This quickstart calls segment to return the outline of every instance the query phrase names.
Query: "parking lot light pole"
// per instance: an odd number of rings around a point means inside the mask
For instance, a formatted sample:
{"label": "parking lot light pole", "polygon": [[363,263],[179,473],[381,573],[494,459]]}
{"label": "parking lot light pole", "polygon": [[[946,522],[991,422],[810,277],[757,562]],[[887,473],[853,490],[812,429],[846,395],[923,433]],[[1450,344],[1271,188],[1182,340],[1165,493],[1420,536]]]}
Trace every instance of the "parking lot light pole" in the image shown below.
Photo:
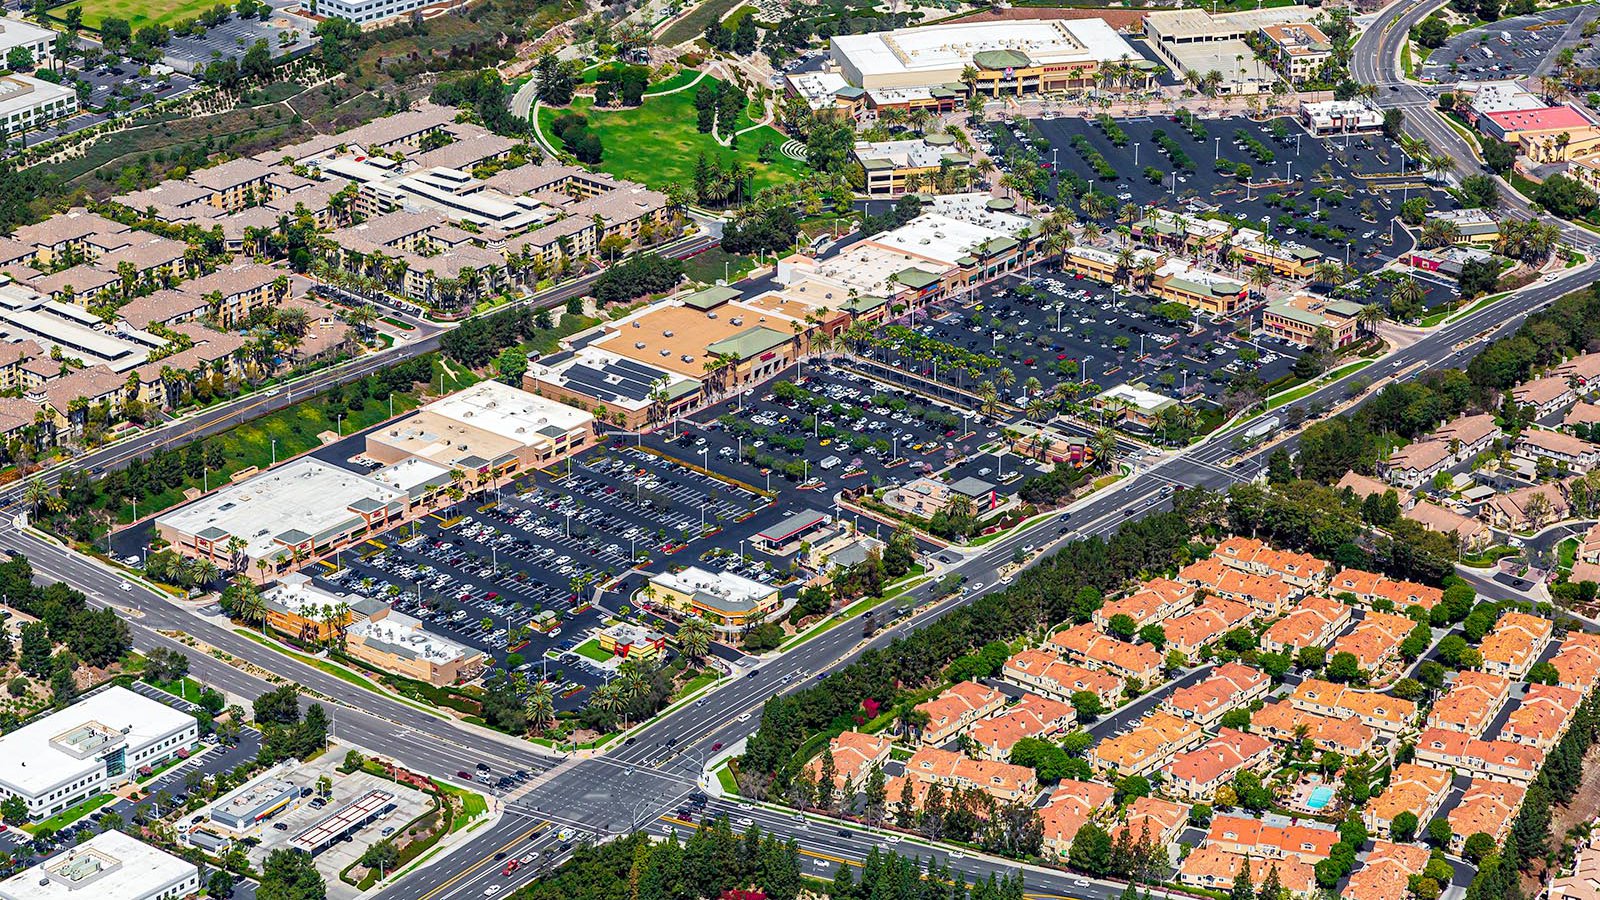
{"label": "parking lot light pole", "polygon": [[1220,137],[1216,137],[1214,140],[1214,162],[1220,159]]}
{"label": "parking lot light pole", "polygon": [[1138,167],[1139,152],[1140,142],[1133,142],[1134,152],[1134,166]]}
{"label": "parking lot light pole", "polygon": [[275,466],[276,460],[276,438],[271,438],[271,465]]}

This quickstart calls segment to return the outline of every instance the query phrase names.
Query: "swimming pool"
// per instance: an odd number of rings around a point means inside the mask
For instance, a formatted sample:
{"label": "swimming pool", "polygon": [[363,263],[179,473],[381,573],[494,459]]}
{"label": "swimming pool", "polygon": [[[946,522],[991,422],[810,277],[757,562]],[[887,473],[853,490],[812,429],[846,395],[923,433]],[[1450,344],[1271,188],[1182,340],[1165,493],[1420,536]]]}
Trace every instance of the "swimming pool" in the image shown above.
{"label": "swimming pool", "polygon": [[1334,796],[1334,792],[1329,786],[1319,786],[1312,791],[1305,803],[1306,808],[1315,811],[1319,811],[1326,807]]}

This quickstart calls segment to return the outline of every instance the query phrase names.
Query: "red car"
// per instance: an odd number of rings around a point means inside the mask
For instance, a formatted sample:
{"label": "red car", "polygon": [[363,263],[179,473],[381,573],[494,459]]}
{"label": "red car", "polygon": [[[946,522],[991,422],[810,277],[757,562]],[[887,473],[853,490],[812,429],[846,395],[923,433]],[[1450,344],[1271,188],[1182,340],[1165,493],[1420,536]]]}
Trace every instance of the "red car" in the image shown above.
{"label": "red car", "polygon": [[503,877],[508,877],[520,868],[521,864],[519,860],[515,859],[511,859],[506,864],[502,872]]}

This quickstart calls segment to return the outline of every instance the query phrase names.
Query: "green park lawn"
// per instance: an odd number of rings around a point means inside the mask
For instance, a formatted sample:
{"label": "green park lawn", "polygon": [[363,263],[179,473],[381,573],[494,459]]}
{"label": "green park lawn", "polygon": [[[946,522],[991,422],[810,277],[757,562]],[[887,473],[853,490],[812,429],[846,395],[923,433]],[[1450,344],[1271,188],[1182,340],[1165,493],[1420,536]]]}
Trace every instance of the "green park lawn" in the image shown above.
{"label": "green park lawn", "polygon": [[[806,174],[804,163],[778,155],[769,163],[758,162],[758,149],[768,141],[781,145],[785,136],[768,126],[739,136],[736,150],[723,147],[710,135],[697,131],[694,101],[698,88],[646,99],[638,108],[592,111],[588,98],[578,98],[571,108],[586,115],[605,148],[598,169],[660,190],[672,183],[691,184],[696,159],[702,153],[726,166],[732,158],[752,168],[754,190],[794,181]],[[540,127],[548,140],[559,143],[550,126],[561,111],[540,107]],[[742,116],[737,127],[746,128],[753,123]],[[700,85],[710,85],[715,80],[707,77]]]}
{"label": "green park lawn", "polygon": [[165,2],[158,0],[79,0],[51,9],[50,17],[64,21],[68,11],[75,6],[82,9],[84,26],[97,30],[104,18],[113,17],[127,20],[134,31],[146,25],[157,24],[170,25],[183,20],[195,17],[216,5],[215,0],[172,0]]}

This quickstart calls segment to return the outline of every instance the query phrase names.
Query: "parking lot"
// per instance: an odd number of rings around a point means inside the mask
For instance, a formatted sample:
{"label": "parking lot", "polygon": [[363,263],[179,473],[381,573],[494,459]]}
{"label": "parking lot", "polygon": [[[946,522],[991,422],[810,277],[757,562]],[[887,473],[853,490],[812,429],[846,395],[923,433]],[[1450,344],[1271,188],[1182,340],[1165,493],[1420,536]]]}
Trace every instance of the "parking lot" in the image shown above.
{"label": "parking lot", "polygon": [[[682,551],[702,534],[749,518],[769,505],[763,495],[710,476],[645,448],[622,443],[590,451],[557,468],[552,476],[540,472],[458,506],[459,521],[447,509],[343,552],[336,559],[337,570],[318,575],[324,586],[335,592],[383,599],[447,637],[480,650],[502,669],[513,652],[522,658],[511,665],[527,683],[539,678],[550,682],[559,711],[582,708],[590,690],[614,677],[615,667],[576,651],[608,617],[608,611],[594,604],[601,588],[636,565],[649,566]],[[782,582],[777,574],[751,566],[748,576]]]}
{"label": "parking lot", "polygon": [[1580,67],[1592,67],[1600,63],[1600,50],[1581,38],[1582,25],[1600,17],[1600,9],[1588,5],[1565,7],[1502,20],[1454,35],[1428,55],[1419,72],[1421,79],[1447,84],[1462,81],[1493,80],[1535,76],[1549,70],[1540,66],[1564,47],[1576,48],[1575,64]]}
{"label": "parking lot", "polygon": [[[1280,240],[1298,242],[1365,272],[1376,269],[1410,246],[1402,231],[1395,230],[1396,245],[1390,246],[1390,220],[1398,214],[1399,198],[1370,188],[1357,174],[1397,174],[1403,162],[1391,142],[1377,135],[1333,138],[1315,138],[1285,118],[1262,124],[1241,117],[1183,122],[1174,118],[1146,116],[1115,120],[1119,134],[1111,135],[1097,123],[1076,117],[1033,120],[1033,125],[1051,147],[1036,157],[1020,155],[1022,130],[1000,122],[990,126],[990,154],[1000,160],[1001,169],[1040,164],[1058,167],[1061,194],[1066,195],[1072,178],[1080,179],[1102,197],[1107,212],[1097,218],[1107,229],[1119,224],[1123,206],[1202,212],[1216,210],[1258,228]],[[1091,161],[1096,153],[1117,175],[1109,180],[1101,179]],[[1239,164],[1250,165],[1249,183],[1233,174]],[[1232,163],[1230,172],[1218,172],[1218,161]]]}
{"label": "parking lot", "polygon": [[[1024,407],[1029,383],[1036,378],[1040,392],[1081,399],[1122,382],[1142,382],[1171,395],[1219,401],[1230,379],[1237,373],[1253,373],[1266,383],[1288,374],[1299,352],[1277,339],[1240,337],[1238,332],[1249,316],[1214,321],[1204,316],[1173,323],[1154,314],[1152,300],[1046,267],[1035,267],[1033,277],[1014,276],[981,288],[965,306],[949,309],[916,327],[923,336],[998,360],[1000,366],[983,377],[998,385],[999,369],[1008,370],[1010,386],[1001,390],[1002,400]],[[919,367],[889,348],[885,361],[894,367],[916,371]],[[923,376],[932,376],[931,367],[922,367]]]}
{"label": "parking lot", "polygon": [[[292,14],[295,4],[281,4],[266,18],[241,19],[236,15],[198,37],[174,35],[163,48],[164,62],[181,71],[194,72],[218,57],[238,59],[257,41],[265,40],[274,58],[307,52],[319,40],[313,33],[316,22]],[[285,44],[282,35],[292,34],[294,43]]]}

